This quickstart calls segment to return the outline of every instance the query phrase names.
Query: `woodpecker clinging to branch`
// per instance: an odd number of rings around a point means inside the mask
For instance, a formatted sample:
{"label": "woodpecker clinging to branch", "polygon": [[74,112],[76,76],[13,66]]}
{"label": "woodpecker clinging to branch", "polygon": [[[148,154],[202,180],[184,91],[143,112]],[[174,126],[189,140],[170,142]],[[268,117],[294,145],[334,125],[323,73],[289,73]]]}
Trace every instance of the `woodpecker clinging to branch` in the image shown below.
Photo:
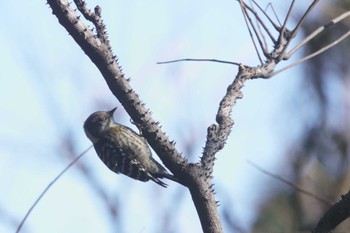
{"label": "woodpecker clinging to branch", "polygon": [[84,124],[84,130],[87,136],[92,142],[99,157],[109,169],[116,173],[121,173],[130,177],[144,182],[150,180],[166,188],[168,185],[161,181],[162,178],[166,178],[177,181],[175,177],[167,172],[165,168],[155,160],[152,157],[150,149],[147,144],[146,140],[141,136],[128,127],[116,123],[113,118],[113,114],[116,108],[109,111],[99,111],[92,114],[87,118]]}

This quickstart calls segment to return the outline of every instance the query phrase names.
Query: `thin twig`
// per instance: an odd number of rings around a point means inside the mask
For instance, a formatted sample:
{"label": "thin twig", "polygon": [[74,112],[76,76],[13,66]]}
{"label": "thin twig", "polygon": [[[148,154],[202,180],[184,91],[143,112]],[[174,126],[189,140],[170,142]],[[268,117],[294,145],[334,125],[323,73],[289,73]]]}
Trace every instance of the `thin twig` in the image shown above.
{"label": "thin twig", "polygon": [[168,61],[161,62],[157,62],[157,64],[165,64],[178,62],[187,61],[197,61],[214,62],[228,64],[239,66],[240,64],[241,63],[227,61],[215,59],[197,59],[188,58],[184,59],[180,59]]}
{"label": "thin twig", "polygon": [[[253,30],[256,37],[258,41],[260,48],[263,53],[265,57],[269,58],[269,54],[268,50],[266,50],[262,41],[263,40],[265,39],[263,35],[263,39],[260,38],[259,33],[254,24],[252,19],[249,15],[246,6],[244,9],[245,15],[246,15],[250,25]],[[254,15],[256,20],[259,22],[259,18],[258,14],[256,15]],[[252,8],[253,12],[255,12],[254,9],[253,10]],[[257,25],[259,26],[259,23]],[[263,64],[263,62],[260,63]],[[261,57],[260,60],[261,62]]]}
{"label": "thin twig", "polygon": [[295,62],[283,68],[272,73],[270,77],[282,72],[295,66],[316,56],[322,53],[339,43],[345,39],[350,36],[350,31],[348,31],[348,32],[344,34],[336,40],[333,42],[324,47],[317,51]]}
{"label": "thin twig", "polygon": [[300,187],[296,184],[277,175],[269,172],[265,170],[256,164],[251,161],[247,161],[248,163],[259,171],[284,183],[290,186],[296,190],[319,201],[320,202],[328,206],[329,206],[333,205],[327,200],[314,194],[314,193],[307,191]]}
{"label": "thin twig", "polygon": [[[313,2],[308,8],[305,13],[299,21],[295,28],[293,30],[290,36],[290,39],[288,39],[287,42],[284,47],[282,51],[279,56],[280,61],[281,60],[284,58],[284,54],[287,49],[287,48],[292,40],[291,39],[294,38],[301,27],[306,18],[318,2],[320,0],[314,0]],[[280,35],[283,36],[283,34]],[[286,24],[286,21],[285,22]]]}
{"label": "thin twig", "polygon": [[350,16],[350,11],[348,11],[331,20],[329,23],[318,28],[309,35],[302,41],[290,51],[288,52],[284,58],[287,59],[290,57],[298,50],[307,43],[314,38],[319,34],[330,27],[333,26],[343,20]]}
{"label": "thin twig", "polygon": [[[266,12],[269,6],[270,7],[271,7],[272,10],[274,15],[280,26],[282,25],[279,19],[273,6],[272,3],[268,3],[267,7],[266,7],[265,11],[263,11],[267,17],[268,15]],[[252,1],[256,4],[257,4],[255,0]],[[272,23],[271,20],[269,21],[273,24],[273,20]]]}
{"label": "thin twig", "polygon": [[239,0],[242,13],[244,17],[245,23],[246,25],[250,36],[256,52],[258,57],[261,64],[263,64],[263,61],[258,50],[257,46],[252,33],[247,19],[248,18],[251,24],[251,20],[246,10],[246,8],[244,2],[241,0]]}
{"label": "thin twig", "polygon": [[[259,9],[264,15],[275,29],[275,30],[279,31],[280,30],[280,26],[279,26],[275,23],[274,22],[271,18],[262,8],[255,0],[253,0],[253,2]],[[273,35],[270,32],[266,26],[264,26],[265,24],[261,22],[264,27],[266,31],[269,35],[271,39],[275,44],[276,42],[276,40],[275,40]],[[246,7],[250,10],[250,8],[251,7],[247,6]],[[279,20],[278,21],[280,24]]]}
{"label": "thin twig", "polygon": [[[244,6],[255,16],[258,21],[263,27],[266,33],[267,33],[274,44],[276,43],[276,39],[275,41],[274,37],[264,22],[260,17],[258,13],[251,7],[245,3],[244,3],[245,4]],[[275,25],[275,24],[271,19],[263,10],[255,1],[253,1],[255,4],[259,9],[263,13],[270,23],[274,26],[277,31],[279,27]]]}
{"label": "thin twig", "polygon": [[63,170],[54,178],[42,192],[32,205],[21,222],[16,231],[16,233],[18,233],[21,229],[24,223],[32,211],[41,199],[50,188],[65,172],[81,158],[86,152],[92,148],[92,145],[89,147],[84,151],[76,158]]}
{"label": "thin twig", "polygon": [[295,1],[296,0],[293,0],[288,10],[287,14],[285,18],[282,26],[282,30],[280,32],[281,37],[283,37],[286,29],[286,25],[288,21],[292,11]]}
{"label": "thin twig", "polygon": [[[255,23],[257,27],[258,31],[260,35],[260,37],[257,33],[256,36],[258,38],[261,48],[266,58],[269,54],[268,49],[268,44],[264,34],[261,28],[261,25],[262,25],[265,31],[269,31],[267,29],[263,23],[261,18],[260,17],[256,12],[254,8],[254,6],[251,7],[253,11],[254,13],[255,11],[256,15],[253,13],[255,17]],[[262,42],[260,42],[262,40],[264,44],[264,46],[262,46]],[[259,23],[261,22],[261,24]],[[261,40],[260,38],[261,36]]]}

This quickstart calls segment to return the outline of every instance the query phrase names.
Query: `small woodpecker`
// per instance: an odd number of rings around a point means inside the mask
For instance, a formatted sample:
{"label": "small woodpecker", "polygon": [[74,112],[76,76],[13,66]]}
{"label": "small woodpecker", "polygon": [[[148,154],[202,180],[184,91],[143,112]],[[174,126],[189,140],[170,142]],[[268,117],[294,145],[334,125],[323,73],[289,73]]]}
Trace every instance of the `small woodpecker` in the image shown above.
{"label": "small woodpecker", "polygon": [[164,167],[153,158],[150,150],[145,139],[128,127],[122,125],[115,122],[113,118],[113,114],[116,108],[109,111],[99,111],[91,114],[86,120],[84,124],[84,129],[86,136],[90,139],[93,144],[97,154],[104,164],[112,171],[116,173],[121,173],[137,180],[145,182],[151,180],[164,187],[168,185],[159,179],[166,178],[178,182],[178,180],[172,175],[168,173]]}

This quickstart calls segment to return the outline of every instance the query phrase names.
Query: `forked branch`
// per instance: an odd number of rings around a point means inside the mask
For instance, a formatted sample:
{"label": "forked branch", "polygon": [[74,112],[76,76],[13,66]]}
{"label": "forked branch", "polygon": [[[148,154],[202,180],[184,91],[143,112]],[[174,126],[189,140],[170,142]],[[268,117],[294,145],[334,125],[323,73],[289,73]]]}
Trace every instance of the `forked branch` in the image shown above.
{"label": "forked branch", "polygon": [[[216,117],[216,123],[211,124],[207,130],[207,138],[201,159],[196,163],[189,163],[175,147],[175,143],[169,139],[161,129],[158,122],[153,119],[150,112],[130,85],[129,80],[125,78],[109,43],[106,28],[101,18],[101,8],[97,6],[94,11],[88,9],[84,1],[74,0],[75,5],[83,16],[95,26],[96,34],[85,25],[66,0],[47,0],[54,14],[58,19],[60,23],[69,33],[100,71],[111,91],[123,106],[149,143],[167,168],[180,180],[182,184],[189,188],[201,222],[203,231],[209,233],[222,233],[222,228],[217,208],[212,182],[214,162],[218,151],[223,148],[232,129],[234,122],[231,116],[232,109],[237,100],[243,97],[241,90],[245,82],[250,79],[263,78],[269,78],[278,73],[275,69],[276,65],[283,60],[289,59],[298,48],[288,53],[286,51],[305,20],[319,0],[314,0],[300,20],[295,28],[291,32],[287,27],[295,0],[292,0],[290,7],[282,26],[278,26],[267,16],[267,20],[276,31],[279,36],[273,37],[273,32],[269,31],[269,27],[255,9],[247,4],[243,0],[239,1],[249,31],[261,64],[256,67],[252,67],[240,64],[238,72],[233,82],[229,85],[225,94],[219,105]],[[273,44],[272,48],[268,48],[266,38],[270,38]],[[253,2],[266,18],[266,14],[258,4]],[[344,34],[335,44],[346,38],[349,34]],[[212,59],[210,61],[226,63],[222,61]],[[239,63],[230,62],[235,66]],[[253,39],[257,37],[258,43]],[[263,56],[258,52],[262,50]],[[253,17],[255,17],[256,26],[254,22]],[[299,47],[304,46],[300,43]]]}

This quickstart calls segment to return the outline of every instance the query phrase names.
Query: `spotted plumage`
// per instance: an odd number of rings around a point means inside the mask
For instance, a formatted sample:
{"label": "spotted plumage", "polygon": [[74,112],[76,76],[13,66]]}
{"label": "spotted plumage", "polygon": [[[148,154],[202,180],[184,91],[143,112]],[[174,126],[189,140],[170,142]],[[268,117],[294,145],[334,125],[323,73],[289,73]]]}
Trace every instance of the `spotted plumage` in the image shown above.
{"label": "spotted plumage", "polygon": [[116,173],[121,173],[137,180],[144,181],[151,180],[165,188],[167,185],[159,179],[166,178],[177,181],[172,175],[168,173],[162,165],[152,158],[151,152],[147,144],[146,140],[131,129],[117,123],[113,119],[114,108],[110,111],[101,111],[91,114],[84,123],[84,129],[87,136],[93,143],[96,151],[98,155],[105,165],[111,170]]}

